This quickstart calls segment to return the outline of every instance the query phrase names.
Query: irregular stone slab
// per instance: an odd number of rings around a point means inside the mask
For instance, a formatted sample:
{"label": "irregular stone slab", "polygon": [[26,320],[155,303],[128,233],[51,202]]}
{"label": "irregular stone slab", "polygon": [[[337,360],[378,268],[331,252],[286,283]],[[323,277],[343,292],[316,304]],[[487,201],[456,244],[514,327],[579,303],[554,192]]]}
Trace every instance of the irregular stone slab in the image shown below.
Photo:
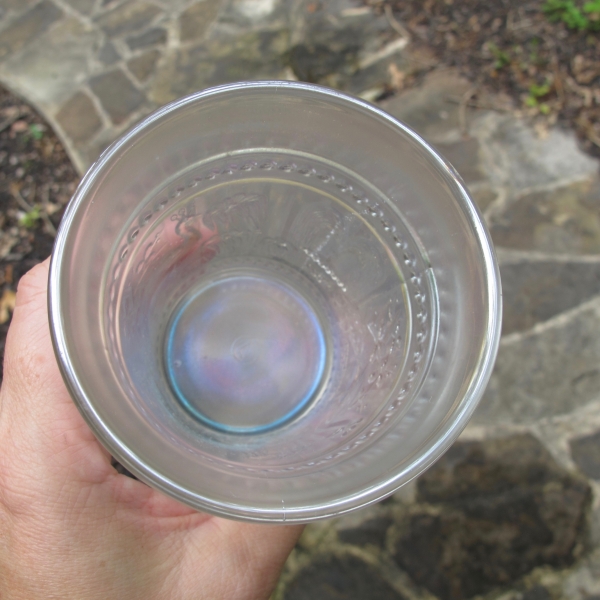
{"label": "irregular stone slab", "polygon": [[75,142],[80,142],[89,140],[101,129],[102,122],[91,99],[84,92],[77,92],[61,109],[56,116],[56,120],[71,140]]}
{"label": "irregular stone slab", "polygon": [[0,0],[0,19],[4,19],[8,22],[10,18],[19,13],[23,13],[31,8],[38,0]]}
{"label": "irregular stone slab", "polygon": [[201,45],[181,48],[169,55],[162,61],[149,93],[150,99],[159,105],[197,90],[213,85],[242,80],[269,79],[284,79],[286,68],[285,53],[289,40],[289,33],[286,29],[280,31],[258,31],[224,39],[211,40]]}
{"label": "irregular stone slab", "polygon": [[460,600],[513,584],[521,577],[536,567],[543,565],[562,567],[572,564],[578,555],[585,535],[586,512],[591,496],[590,487],[585,480],[562,469],[540,443],[530,435],[518,435],[505,439],[458,443],[431,469],[418,480],[418,499],[431,505],[418,507],[400,521],[394,556],[397,564],[409,574],[413,580],[443,600]]}
{"label": "irregular stone slab", "polygon": [[6,13],[13,12],[24,12],[30,8],[35,5],[38,0],[0,0],[0,14],[3,14],[3,17]]}
{"label": "irregular stone slab", "polygon": [[334,556],[320,557],[312,564],[302,570],[288,586],[284,595],[284,600],[404,600],[402,596],[396,591],[379,575],[375,569],[360,559],[350,555],[341,557]]}
{"label": "irregular stone slab", "polygon": [[498,197],[497,191],[487,184],[479,185],[480,184],[472,185],[472,184],[467,187],[469,187],[469,191],[473,199],[481,211],[485,211]]}
{"label": "irregular stone slab", "polygon": [[95,18],[96,23],[110,36],[114,37],[134,32],[148,26],[161,11],[157,6],[136,0],[130,0],[106,13]]}
{"label": "irregular stone slab", "polygon": [[402,52],[407,44],[391,29],[386,16],[378,16],[361,2],[356,0],[337,0],[319,4],[306,0],[298,2],[292,21],[292,44],[289,50],[289,65],[299,80],[317,83],[356,93],[376,88],[383,92],[390,79],[389,65],[393,62],[400,71],[408,63]]}
{"label": "irregular stone slab", "polygon": [[180,41],[187,42],[194,40],[201,40],[204,36],[209,26],[213,22],[217,15],[221,4],[215,0],[203,0],[191,6],[184,11],[179,18],[180,32]]}
{"label": "irregular stone slab", "polygon": [[472,138],[452,143],[440,143],[435,146],[438,150],[452,165],[458,172],[467,184],[480,181],[485,178],[481,168],[479,154],[479,143],[477,139]]}
{"label": "irregular stone slab", "polygon": [[77,88],[86,81],[92,71],[91,58],[100,41],[101,34],[96,29],[91,29],[75,17],[70,17],[54,23],[46,32],[39,35],[18,53],[10,57],[4,64],[0,64],[0,72],[12,82],[18,89],[26,91],[29,97],[52,114],[67,100],[72,96]]}
{"label": "irregular stone slab", "polygon": [[374,517],[355,527],[342,529],[338,530],[338,538],[341,542],[360,546],[369,545],[373,545],[379,547],[384,547],[388,528],[393,522],[391,518],[385,517]]}
{"label": "irregular stone slab", "polygon": [[[429,141],[434,142],[444,142],[449,134],[455,133],[460,129],[459,108],[459,100],[471,87],[471,82],[459,76],[457,72],[445,70],[433,72],[427,76],[421,86],[408,90],[380,103],[382,108],[412,128]],[[474,113],[470,108],[468,112],[469,117]]]}
{"label": "irregular stone slab", "polygon": [[508,188],[513,198],[534,187],[545,186],[564,181],[572,181],[588,177],[598,172],[598,161],[589,156],[579,149],[575,134],[557,128],[551,129],[546,137],[540,138],[526,122],[506,114],[488,113],[479,117],[471,123],[470,133],[479,139],[482,149],[482,165],[487,175],[494,184]]}
{"label": "irregular stone slab", "polygon": [[160,55],[159,50],[151,50],[128,61],[127,65],[131,73],[141,82],[146,81],[152,73],[155,65]]}
{"label": "irregular stone slab", "polygon": [[523,260],[510,264],[500,264],[503,295],[503,334],[505,335],[518,331],[525,331],[535,325],[576,306],[600,293],[600,262],[537,260]]}
{"label": "irregular stone slab", "polygon": [[552,600],[552,597],[549,592],[545,587],[538,585],[528,590],[522,595],[521,600]]}
{"label": "irregular stone slab", "polygon": [[533,193],[526,195],[508,207],[504,213],[493,217],[490,227],[493,240],[496,245],[510,248],[548,252],[578,254],[600,253],[600,177],[594,176],[585,180],[552,190]]}
{"label": "irregular stone slab", "polygon": [[600,480],[600,431],[591,435],[580,437],[570,441],[571,454],[574,461],[582,471],[584,473],[593,479]]}
{"label": "irregular stone slab", "polygon": [[126,42],[131,50],[136,50],[147,47],[166,43],[167,37],[167,32],[164,28],[156,27],[157,28],[152,28],[140,34],[126,38]]}
{"label": "irregular stone slab", "polygon": [[475,414],[473,422],[478,424],[493,425],[504,423],[533,423],[540,419],[568,413],[596,398],[600,389],[600,303],[593,300],[568,315],[558,317],[556,322],[551,321],[521,336],[502,339],[494,371],[484,397]]}
{"label": "irregular stone slab", "polygon": [[63,12],[48,0],[43,0],[28,12],[7,25],[0,33],[0,60],[16,52],[48,30],[49,27],[63,16]]}
{"label": "irregular stone slab", "polygon": [[96,4],[96,0],[64,0],[76,10],[83,15],[89,15],[93,13]]}
{"label": "irregular stone slab", "polygon": [[[81,154],[83,155],[82,165],[78,169],[80,173],[84,174],[92,163],[97,160],[100,155],[118,136],[114,128],[107,128],[102,131],[86,146]],[[143,110],[139,116],[142,118],[150,111]]]}
{"label": "irregular stone slab", "polygon": [[121,58],[111,41],[106,41],[102,46],[99,51],[97,56],[100,61],[107,66],[115,63]]}
{"label": "irregular stone slab", "polygon": [[145,99],[143,94],[135,87],[121,69],[117,70],[102,74],[91,79],[90,86],[115,125],[122,123],[137,109],[141,106]]}

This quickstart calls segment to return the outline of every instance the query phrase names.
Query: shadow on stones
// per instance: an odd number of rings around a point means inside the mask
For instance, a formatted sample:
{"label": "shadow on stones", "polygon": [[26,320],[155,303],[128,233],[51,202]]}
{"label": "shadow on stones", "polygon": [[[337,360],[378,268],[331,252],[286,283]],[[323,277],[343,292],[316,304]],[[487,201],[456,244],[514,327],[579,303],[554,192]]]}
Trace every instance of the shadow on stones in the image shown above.
{"label": "shadow on stones", "polygon": [[365,50],[365,45],[373,44],[384,31],[387,26],[385,19],[368,17],[362,18],[341,19],[334,3],[316,3],[312,9],[309,4],[304,14],[304,20],[302,41],[292,46],[286,56],[289,66],[299,80],[314,83],[319,83],[345,89],[351,86],[350,79],[360,70],[360,53]]}
{"label": "shadow on stones", "polygon": [[600,264],[571,261],[560,262],[549,260],[536,260],[500,265],[503,294],[503,336],[519,331],[526,331],[538,323],[543,322],[588,300],[600,293]]}
{"label": "shadow on stones", "polygon": [[584,473],[589,477],[596,480],[600,480],[600,431],[593,434],[577,438],[570,441],[571,454],[574,461],[581,470]]}
{"label": "shadow on stones", "polygon": [[530,435],[518,435],[507,439],[458,443],[418,483],[418,505],[399,521],[394,549],[396,563],[409,574],[413,580],[443,600],[459,600],[487,592],[497,587],[508,586],[538,566],[565,567],[573,563],[583,548],[587,511],[591,495],[590,487],[585,480],[562,469],[540,443]]}
{"label": "shadow on stones", "polygon": [[330,556],[311,565],[301,571],[288,587],[285,596],[285,600],[404,600],[403,596],[393,589],[388,583],[384,581],[375,569],[359,558],[347,554],[347,556]]}
{"label": "shadow on stones", "polygon": [[388,517],[382,516],[368,520],[356,527],[345,529],[341,529],[338,533],[338,538],[341,542],[358,546],[365,546],[369,545],[381,548],[384,548],[388,529],[393,521]]}
{"label": "shadow on stones", "polygon": [[299,80],[314,83],[318,83],[322,81],[329,75],[346,70],[347,66],[355,65],[359,46],[357,45],[343,48],[341,53],[333,53],[328,45],[316,43],[318,44],[300,44],[295,46],[290,50],[289,57],[289,64],[294,73]]}

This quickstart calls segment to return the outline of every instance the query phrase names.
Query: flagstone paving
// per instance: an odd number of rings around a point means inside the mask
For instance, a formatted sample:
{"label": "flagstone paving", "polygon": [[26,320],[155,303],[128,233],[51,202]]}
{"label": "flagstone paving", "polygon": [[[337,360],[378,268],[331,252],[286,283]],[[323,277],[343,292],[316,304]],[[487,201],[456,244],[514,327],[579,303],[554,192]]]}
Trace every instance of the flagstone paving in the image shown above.
{"label": "flagstone paving", "polygon": [[[466,108],[460,102],[471,86],[453,71],[433,71],[422,82],[381,102],[382,107],[414,128],[443,153],[462,175],[488,223],[498,254],[504,286],[504,326],[497,364],[488,390],[473,420],[455,447],[430,471],[385,502],[350,516],[308,526],[288,562],[275,595],[276,600],[331,599],[450,600],[473,598],[512,600],[593,600],[600,597],[600,180],[599,162],[581,151],[572,132],[554,128],[543,136],[496,103],[497,110]],[[413,55],[409,44],[384,16],[377,16],[359,0],[147,0],[0,0],[0,81],[38,107],[55,127],[80,172],[84,171],[110,142],[155,108],[182,95],[228,81],[269,78],[310,80],[371,99],[398,85],[398,76],[430,59]]]}

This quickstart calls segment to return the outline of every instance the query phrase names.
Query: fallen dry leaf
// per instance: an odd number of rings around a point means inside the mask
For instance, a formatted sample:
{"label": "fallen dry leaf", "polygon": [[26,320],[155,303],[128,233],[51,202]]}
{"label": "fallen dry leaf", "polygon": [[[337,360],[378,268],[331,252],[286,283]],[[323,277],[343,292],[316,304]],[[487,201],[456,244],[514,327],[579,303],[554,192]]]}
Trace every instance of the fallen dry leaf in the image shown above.
{"label": "fallen dry leaf", "polygon": [[18,120],[13,123],[11,127],[11,131],[18,133],[23,132],[28,130],[28,125],[26,121],[22,120]]}
{"label": "fallen dry leaf", "polygon": [[395,63],[390,63],[388,67],[388,74],[389,72],[391,86],[394,90],[399,91],[404,88],[406,75],[404,72],[399,69]]}
{"label": "fallen dry leaf", "polygon": [[16,295],[14,291],[7,288],[0,299],[0,324],[4,324],[9,320],[10,316],[13,311],[15,307],[16,299]]}
{"label": "fallen dry leaf", "polygon": [[5,231],[0,231],[0,260],[6,257],[11,251],[14,246],[18,243],[19,239],[17,236],[13,235],[9,232]]}

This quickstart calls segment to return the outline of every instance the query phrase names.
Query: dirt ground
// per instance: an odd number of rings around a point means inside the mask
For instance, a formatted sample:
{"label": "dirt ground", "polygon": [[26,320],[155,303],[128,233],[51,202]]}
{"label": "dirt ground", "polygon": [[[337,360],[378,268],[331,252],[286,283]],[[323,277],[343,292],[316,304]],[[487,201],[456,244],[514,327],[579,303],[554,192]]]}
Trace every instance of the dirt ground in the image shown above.
{"label": "dirt ground", "polygon": [[21,276],[32,267],[50,255],[55,234],[65,206],[76,188],[79,178],[59,140],[33,108],[6,90],[0,87],[0,375],[1,379],[5,339],[14,303],[16,287]]}
{"label": "dirt ground", "polygon": [[[378,11],[385,12],[397,32],[408,37],[414,50],[434,53],[436,67],[456,67],[474,84],[464,101],[476,105],[489,99],[491,93],[498,94],[503,111],[507,107],[535,121],[540,132],[557,122],[576,130],[585,149],[595,156],[600,156],[600,11],[588,18],[589,26],[583,30],[570,28],[567,23],[572,23],[563,11],[544,12],[549,3],[565,5],[560,0],[421,0],[364,0]],[[409,76],[402,85],[411,85]]]}

